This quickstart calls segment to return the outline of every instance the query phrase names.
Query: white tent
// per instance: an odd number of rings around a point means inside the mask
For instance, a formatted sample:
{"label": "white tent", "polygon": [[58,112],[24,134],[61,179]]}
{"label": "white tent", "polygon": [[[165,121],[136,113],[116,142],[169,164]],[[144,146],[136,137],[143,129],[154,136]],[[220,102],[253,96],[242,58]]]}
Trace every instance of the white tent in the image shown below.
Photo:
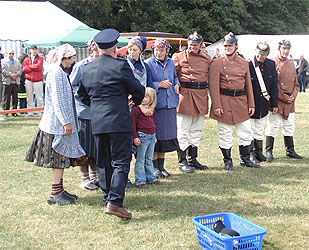
{"label": "white tent", "polygon": [[88,26],[51,3],[47,1],[46,2],[30,1],[0,1],[1,18],[0,33],[0,42],[2,49],[2,53],[6,53],[9,48],[15,49],[17,57],[22,51],[21,42],[29,40],[35,40],[44,39],[44,37],[50,37],[54,34],[58,34],[67,30],[73,30],[82,25],[88,27]]}
{"label": "white tent", "polygon": [[[307,46],[309,43],[309,35],[254,35],[249,34],[245,35],[237,35],[238,41],[238,52],[244,56],[247,60],[254,57],[256,45],[260,42],[266,41],[270,46],[270,53],[269,58],[272,58],[278,55],[278,43],[284,39],[290,40],[292,46],[291,49],[290,55],[292,55],[295,59],[300,57],[301,54],[304,54],[305,58],[309,59],[309,47]],[[219,48],[222,55],[223,49],[222,40],[219,40],[206,48],[210,56],[213,57],[215,53],[215,48]]]}

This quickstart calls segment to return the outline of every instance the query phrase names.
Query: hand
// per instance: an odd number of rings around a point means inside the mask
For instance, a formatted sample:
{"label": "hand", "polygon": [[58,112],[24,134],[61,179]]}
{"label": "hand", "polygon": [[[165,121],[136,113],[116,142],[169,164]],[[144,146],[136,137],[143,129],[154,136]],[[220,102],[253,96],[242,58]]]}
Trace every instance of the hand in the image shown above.
{"label": "hand", "polygon": [[221,117],[224,112],[223,113],[223,109],[219,108],[219,109],[214,110],[214,114],[219,117]]}
{"label": "hand", "polygon": [[173,87],[175,88],[175,91],[178,95],[179,93],[179,85],[177,84]]}
{"label": "hand", "polygon": [[11,75],[10,78],[15,81],[17,77],[17,73],[16,75],[15,73]]}
{"label": "hand", "polygon": [[170,87],[172,84],[168,81],[170,80],[166,80],[159,82],[158,87],[159,88],[166,88],[166,89]]}
{"label": "hand", "polygon": [[64,125],[64,135],[70,136],[72,133],[72,126],[69,122],[68,124]]}
{"label": "hand", "polygon": [[293,103],[295,99],[295,97],[293,96],[289,96],[288,101],[286,102],[291,103]]}
{"label": "hand", "polygon": [[272,114],[276,114],[278,111],[278,107],[274,107],[272,110]]}
{"label": "hand", "polygon": [[252,116],[255,112],[255,108],[249,108],[249,115]]}
{"label": "hand", "polygon": [[155,145],[157,142],[157,138],[155,136]]}
{"label": "hand", "polygon": [[134,138],[133,142],[135,146],[139,146],[141,142],[139,139],[140,138]]}
{"label": "hand", "polygon": [[140,108],[142,113],[146,116],[152,116],[152,115],[154,111],[154,109],[150,107],[151,108],[147,108],[142,105],[139,105],[139,109]]}

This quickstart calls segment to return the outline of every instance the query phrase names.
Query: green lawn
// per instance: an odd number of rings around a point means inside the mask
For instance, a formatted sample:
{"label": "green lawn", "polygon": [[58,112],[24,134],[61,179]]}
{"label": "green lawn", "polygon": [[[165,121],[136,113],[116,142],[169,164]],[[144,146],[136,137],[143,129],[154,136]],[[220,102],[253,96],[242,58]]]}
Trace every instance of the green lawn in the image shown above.
{"label": "green lawn", "polygon": [[[308,124],[309,114],[308,100],[309,93],[300,93],[297,99],[295,146],[296,152],[304,156],[305,160],[292,160],[285,157],[283,138],[281,133],[275,141],[274,155],[276,159],[273,163],[262,163],[262,169],[252,169],[240,167],[237,141],[235,137],[232,152],[235,170],[230,172],[223,171],[222,156],[218,146],[217,125],[214,120],[206,119],[204,129],[199,159],[211,168],[206,171],[199,171],[192,174],[180,174],[177,164],[176,153],[167,154],[166,168],[172,174],[172,178],[162,179],[162,186],[151,186],[148,190],[127,189],[125,207],[134,214],[132,220],[122,220],[116,217],[105,215],[100,191],[90,192],[79,189],[80,174],[78,168],[72,168],[65,171],[65,187],[69,192],[77,194],[79,198],[75,205],[62,207],[57,205],[49,205],[45,202],[50,192],[51,178],[51,171],[23,161],[25,153],[39,122],[39,118],[20,117],[16,118],[11,117],[0,123],[0,249],[16,250],[21,249],[38,250],[57,249],[199,249],[195,228],[191,219],[196,216],[225,212],[232,212],[266,229],[268,233],[264,236],[263,249],[309,249],[309,183],[308,158],[309,128]],[[130,177],[134,181],[132,161]]]}

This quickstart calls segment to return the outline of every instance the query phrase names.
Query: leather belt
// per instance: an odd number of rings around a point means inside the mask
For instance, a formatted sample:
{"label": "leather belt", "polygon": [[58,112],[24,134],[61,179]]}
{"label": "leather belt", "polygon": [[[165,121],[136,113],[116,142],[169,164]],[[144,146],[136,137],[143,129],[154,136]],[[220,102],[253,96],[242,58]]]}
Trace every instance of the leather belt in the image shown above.
{"label": "leather belt", "polygon": [[183,82],[185,83],[181,83],[181,87],[185,88],[196,89],[206,89],[207,87],[207,82]]}
{"label": "leather belt", "polygon": [[220,89],[220,93],[224,95],[231,96],[240,96],[245,95],[245,90],[243,89],[230,90],[228,89]]}

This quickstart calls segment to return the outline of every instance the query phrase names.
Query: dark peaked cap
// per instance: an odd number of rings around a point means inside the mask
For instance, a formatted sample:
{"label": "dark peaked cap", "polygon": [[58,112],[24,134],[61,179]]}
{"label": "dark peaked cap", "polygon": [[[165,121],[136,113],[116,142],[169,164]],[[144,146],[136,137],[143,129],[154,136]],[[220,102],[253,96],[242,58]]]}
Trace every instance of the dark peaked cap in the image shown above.
{"label": "dark peaked cap", "polygon": [[114,29],[106,29],[104,30],[99,32],[94,38],[94,40],[98,45],[100,49],[107,49],[112,47],[116,44],[118,43],[118,39],[120,35],[118,31]]}

